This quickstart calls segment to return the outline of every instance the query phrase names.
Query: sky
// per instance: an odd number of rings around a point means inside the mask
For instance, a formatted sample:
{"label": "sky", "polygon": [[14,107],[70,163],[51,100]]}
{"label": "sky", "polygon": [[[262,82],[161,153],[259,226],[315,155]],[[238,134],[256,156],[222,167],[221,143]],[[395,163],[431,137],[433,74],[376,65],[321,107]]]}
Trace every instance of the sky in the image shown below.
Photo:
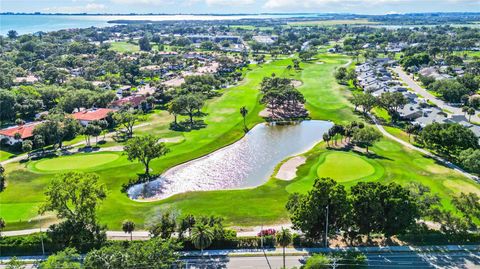
{"label": "sky", "polygon": [[288,13],[295,12],[328,13],[383,14],[398,13],[433,12],[480,12],[480,0],[0,0],[0,12],[34,12],[57,13],[161,13],[177,14],[181,13],[185,14],[206,13],[262,13],[277,12]]}

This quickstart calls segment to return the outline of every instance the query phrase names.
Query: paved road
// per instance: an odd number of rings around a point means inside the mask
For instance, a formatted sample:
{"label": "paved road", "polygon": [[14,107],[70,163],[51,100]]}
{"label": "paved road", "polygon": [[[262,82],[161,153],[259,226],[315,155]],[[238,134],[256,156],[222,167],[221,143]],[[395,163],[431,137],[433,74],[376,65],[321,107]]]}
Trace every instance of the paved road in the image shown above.
{"label": "paved road", "polygon": [[[452,252],[446,253],[442,252],[420,253],[410,252],[412,253],[396,253],[396,252],[376,254],[366,254],[367,260],[368,268],[435,268],[456,268],[467,269],[480,268],[480,252],[470,252],[462,251],[460,252]],[[207,268],[212,269],[228,268],[237,269],[277,269],[283,266],[282,256],[268,256],[268,264],[265,256],[251,257],[227,257],[229,256],[213,257],[208,257],[189,259],[184,259],[182,268],[193,269]],[[286,256],[286,268],[299,267],[302,265],[301,260],[304,256]],[[26,268],[35,268],[31,263]],[[0,269],[6,268],[6,265],[0,265]],[[341,263],[345,265],[348,263]]]}
{"label": "paved road", "polygon": [[[403,246],[379,247],[366,247],[334,248],[330,249],[318,248],[309,248],[303,249],[287,248],[286,266],[290,268],[301,265],[301,259],[313,253],[338,252],[344,252],[350,250],[365,253],[369,267],[370,268],[480,268],[480,245],[449,245],[445,246],[425,246],[421,247]],[[199,268],[271,268],[280,268],[282,265],[281,247],[276,249],[266,249],[265,251],[268,255],[268,263],[261,249],[215,250],[207,250],[202,253],[199,251],[190,251],[181,253],[184,264],[181,268],[188,268],[192,269]],[[21,260],[32,263],[46,259],[42,256],[30,256],[26,257],[21,257]],[[9,261],[9,257],[0,257],[0,269],[6,267],[1,265]],[[31,266],[26,268],[35,268]]]}
{"label": "paved road", "polygon": [[[420,86],[404,71],[399,66],[392,69],[396,72],[401,80],[403,80],[411,89],[417,93],[430,101],[436,105],[441,109],[450,111],[454,114],[464,115],[465,114],[460,107],[451,106],[442,100],[436,97]],[[480,122],[480,118],[477,110],[477,114],[472,116],[472,121],[476,122]]]}

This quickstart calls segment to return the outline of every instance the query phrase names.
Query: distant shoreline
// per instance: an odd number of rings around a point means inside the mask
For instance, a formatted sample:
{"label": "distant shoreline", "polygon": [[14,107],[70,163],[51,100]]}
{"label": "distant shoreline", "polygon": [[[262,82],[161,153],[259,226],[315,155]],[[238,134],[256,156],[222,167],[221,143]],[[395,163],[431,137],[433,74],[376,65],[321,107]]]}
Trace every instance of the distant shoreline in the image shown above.
{"label": "distant shoreline", "polygon": [[54,16],[186,16],[184,15],[193,16],[251,16],[274,15],[282,16],[287,15],[305,15],[310,16],[314,15],[321,16],[349,15],[360,16],[369,16],[373,17],[377,16],[400,15],[423,14],[457,14],[480,15],[480,12],[470,12],[467,11],[463,12],[413,12],[393,14],[366,14],[346,12],[345,13],[339,12],[330,13],[314,12],[276,12],[268,13],[270,12],[260,13],[54,13],[32,12],[0,12],[0,16],[3,15],[10,15],[14,16],[19,15]]}
{"label": "distant shoreline", "polygon": [[[132,14],[124,13],[24,13],[6,12],[2,12],[0,15],[10,15],[17,16],[25,15],[48,16],[186,16],[184,15],[193,16],[251,16],[274,15],[333,15],[338,14],[329,13],[224,13],[163,13],[136,13]],[[351,13],[338,13],[339,14],[347,15]]]}

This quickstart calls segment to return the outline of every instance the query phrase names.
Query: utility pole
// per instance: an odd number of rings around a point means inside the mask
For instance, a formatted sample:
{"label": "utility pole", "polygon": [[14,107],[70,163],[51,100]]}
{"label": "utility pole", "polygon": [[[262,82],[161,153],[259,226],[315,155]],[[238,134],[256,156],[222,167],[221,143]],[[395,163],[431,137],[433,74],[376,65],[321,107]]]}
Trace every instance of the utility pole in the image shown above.
{"label": "utility pole", "polygon": [[329,206],[327,203],[326,210],[326,217],[325,234],[325,248],[328,248],[328,220],[329,210]]}
{"label": "utility pole", "polygon": [[41,241],[42,251],[42,255],[45,256],[45,253],[44,244],[42,230],[42,225],[40,222],[40,233]]}
{"label": "utility pole", "polygon": [[264,249],[263,238],[263,223],[261,226],[260,237],[261,235],[261,246],[264,256],[269,267],[271,269],[271,266],[269,262],[268,258]]}

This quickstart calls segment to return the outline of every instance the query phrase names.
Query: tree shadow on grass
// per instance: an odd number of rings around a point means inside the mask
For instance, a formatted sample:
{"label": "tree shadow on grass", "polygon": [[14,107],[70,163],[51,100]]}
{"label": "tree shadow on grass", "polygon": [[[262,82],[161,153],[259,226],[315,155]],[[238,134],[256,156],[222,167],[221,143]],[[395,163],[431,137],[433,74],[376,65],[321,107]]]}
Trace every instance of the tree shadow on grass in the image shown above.
{"label": "tree shadow on grass", "polygon": [[355,150],[355,145],[351,144],[353,143],[349,143],[341,147],[327,147],[327,149],[335,151],[348,152],[354,153],[367,158],[370,159],[376,159],[393,161],[393,159],[383,156],[379,155],[374,152],[371,151],[367,153],[365,152],[360,151],[356,149]]}
{"label": "tree shadow on grass", "polygon": [[170,124],[170,129],[174,131],[187,132],[194,130],[198,130],[206,127],[208,125],[203,121],[205,120],[194,120],[192,124],[189,120],[185,120],[183,121],[175,123],[176,122],[174,122]]}

